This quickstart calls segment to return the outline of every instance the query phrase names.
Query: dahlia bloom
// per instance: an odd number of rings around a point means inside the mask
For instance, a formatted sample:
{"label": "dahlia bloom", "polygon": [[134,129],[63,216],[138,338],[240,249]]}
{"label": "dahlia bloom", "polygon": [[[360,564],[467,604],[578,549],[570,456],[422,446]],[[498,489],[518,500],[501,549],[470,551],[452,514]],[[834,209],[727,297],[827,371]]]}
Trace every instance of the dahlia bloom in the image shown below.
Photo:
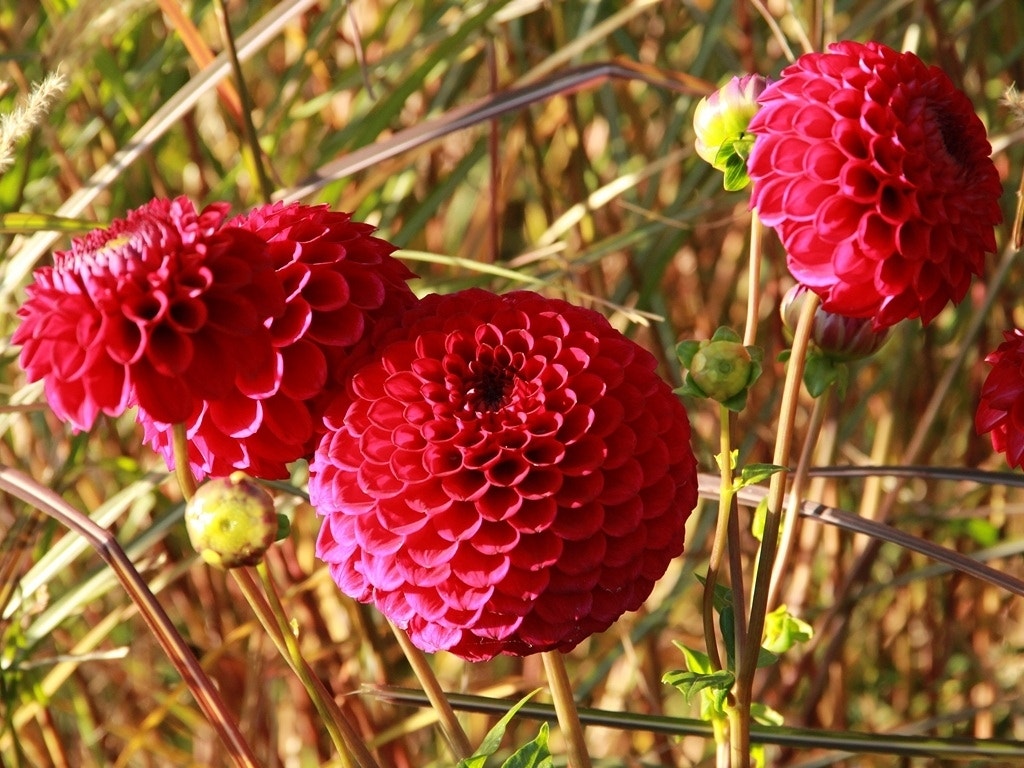
{"label": "dahlia bloom", "polygon": [[18,313],[22,321],[12,340],[22,346],[20,361],[30,380],[44,379],[44,392],[54,412],[79,430],[89,430],[101,412],[115,417],[134,404],[150,418],[170,423],[186,421],[205,403],[238,392],[246,396],[262,396],[274,387],[275,371],[270,363],[271,337],[263,321],[284,311],[284,293],[258,236],[242,230],[222,228],[228,205],[215,203],[199,213],[186,198],[154,200],[111,224],[74,240],[71,250],[54,253],[54,265],[38,268]]}
{"label": "dahlia bloom", "polygon": [[[225,223],[224,229],[253,233],[264,245],[266,257],[284,294],[284,310],[264,319],[271,340],[260,366],[274,374],[274,386],[258,396],[235,391],[230,397],[192,414],[187,424],[193,473],[222,476],[240,468],[259,478],[287,478],[286,463],[311,456],[324,431],[322,417],[325,406],[344,385],[340,372],[350,350],[368,334],[376,322],[412,306],[416,299],[406,281],[416,275],[391,255],[396,247],[372,234],[374,227],[323,206],[275,203],[259,207]],[[147,441],[173,465],[171,425],[140,416]]]}
{"label": "dahlia bloom", "polygon": [[825,310],[850,317],[872,318],[875,328],[883,328],[913,316],[929,323],[947,303],[962,301],[973,275],[981,275],[986,252],[995,250],[994,226],[1001,221],[1001,185],[984,128],[967,97],[937,67],[928,67],[914,54],[897,52],[879,43],[840,42],[823,53],[804,54],[759,96],[761,107],[747,128],[757,135],[747,169],[754,184],[751,203],[766,224],[776,229],[787,251],[790,270],[796,278],[821,296]]}
{"label": "dahlia bloom", "polygon": [[375,320],[415,300],[404,280],[412,274],[390,256],[393,247],[369,234],[372,229],[322,207],[272,205],[229,222],[227,203],[212,204],[200,212],[185,198],[152,201],[110,225],[73,242],[71,250],[54,254],[54,266],[39,268],[18,315],[23,319],[12,340],[23,345],[20,361],[30,380],[43,379],[46,396],[55,413],[79,430],[89,430],[100,413],[116,417],[134,404],[147,442],[173,466],[172,428],[184,424],[193,475],[227,476],[239,468],[264,479],[287,477],[287,463],[311,456],[320,435],[325,393],[338,383],[330,376],[331,362],[361,339]]}
{"label": "dahlia bloom", "polygon": [[984,383],[975,419],[976,428],[979,434],[989,433],[995,450],[1005,454],[1009,466],[1024,468],[1024,332],[1020,329],[1004,332],[1004,342],[984,359],[993,366]]}
{"label": "dahlia bloom", "polygon": [[601,314],[525,291],[500,296],[472,288],[446,296],[432,295],[378,331],[352,366],[349,387],[326,411],[327,430],[311,463],[310,500],[324,518],[316,547],[342,591],[361,602],[372,602],[426,651],[446,650],[470,660],[571,648],[593,633],[607,629],[623,612],[638,609],[684,544],[684,523],[696,503],[696,467],[685,408],[656,373],[654,357],[613,329]]}

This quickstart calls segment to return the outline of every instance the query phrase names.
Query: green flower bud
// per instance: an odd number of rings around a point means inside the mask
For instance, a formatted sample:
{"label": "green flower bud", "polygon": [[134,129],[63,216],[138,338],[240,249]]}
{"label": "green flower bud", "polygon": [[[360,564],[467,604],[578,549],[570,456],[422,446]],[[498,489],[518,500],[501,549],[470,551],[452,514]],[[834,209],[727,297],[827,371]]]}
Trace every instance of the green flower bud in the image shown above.
{"label": "green flower bud", "polygon": [[700,349],[693,356],[690,367],[690,374],[697,385],[711,398],[720,402],[725,402],[741,392],[748,386],[753,361],[749,352],[740,342],[724,341],[711,341],[703,343]]}
{"label": "green flower bud", "polygon": [[714,399],[732,410],[741,410],[745,407],[748,390],[761,373],[763,354],[759,348],[742,344],[738,335],[729,328],[718,328],[710,340],[698,341],[694,340],[684,341],[677,345],[677,353],[682,364],[687,370],[684,386],[676,390],[680,394]]}
{"label": "green flower bud", "polygon": [[732,190],[742,189],[748,181],[746,174],[746,160],[754,137],[746,133],[748,125],[758,109],[757,99],[769,83],[768,79],[759,75],[747,75],[743,77],[734,77],[718,90],[698,102],[694,114],[695,146],[698,155],[717,169],[726,173],[725,188]]}
{"label": "green flower bud", "polygon": [[185,517],[187,531],[191,542],[205,562],[225,569],[257,564],[277,537],[279,525],[272,497],[265,489],[241,472],[236,472],[227,478],[214,478],[199,487],[186,506]]}

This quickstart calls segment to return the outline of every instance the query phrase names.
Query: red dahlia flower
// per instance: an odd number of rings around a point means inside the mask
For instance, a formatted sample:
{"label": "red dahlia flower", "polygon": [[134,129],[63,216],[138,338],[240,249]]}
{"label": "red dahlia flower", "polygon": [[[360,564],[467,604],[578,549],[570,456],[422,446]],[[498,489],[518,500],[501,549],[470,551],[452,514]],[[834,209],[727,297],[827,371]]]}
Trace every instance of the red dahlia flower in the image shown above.
{"label": "red dahlia flower", "polygon": [[995,251],[994,225],[1001,221],[999,176],[991,160],[985,129],[969,101],[939,68],[926,66],[918,57],[875,43],[840,42],[823,53],[804,54],[759,96],[761,107],[748,127],[757,136],[747,167],[754,184],[751,203],[766,224],[776,228],[787,251],[789,267],[794,276],[821,296],[825,310],[851,317],[871,317],[877,329],[917,316],[929,323],[947,303],[961,301],[973,276],[982,274],[985,251]]}
{"label": "red dahlia flower", "polygon": [[261,240],[249,232],[221,227],[228,205],[215,203],[199,213],[187,199],[155,200],[111,224],[74,240],[70,251],[56,252],[53,266],[39,268],[18,315],[23,319],[12,340],[23,345],[20,361],[30,380],[43,379],[46,396],[56,414],[79,430],[89,430],[100,412],[116,416],[135,403],[148,418],[170,423],[186,421],[208,401],[222,399],[235,392],[254,397],[273,391],[276,374],[272,365],[270,334],[263,321],[284,311],[284,295]]}
{"label": "red dahlia flower", "polygon": [[[416,275],[391,255],[396,247],[373,235],[372,225],[352,221],[349,214],[331,211],[325,206],[274,203],[257,208],[224,224],[226,230],[236,229],[255,234],[264,245],[266,256],[284,293],[284,310],[266,318],[272,346],[263,364],[275,374],[275,386],[263,396],[253,397],[239,393],[194,415],[187,425],[194,472],[222,476],[241,468],[260,478],[287,477],[286,463],[302,458],[311,458],[324,428],[321,420],[325,406],[345,386],[340,371],[352,347],[363,339],[380,319],[390,317],[412,305],[416,299],[406,281]],[[148,441],[171,462],[174,456],[169,425],[143,420]]]}
{"label": "red dahlia flower", "polygon": [[1010,466],[1024,468],[1024,331],[1016,329],[1004,333],[1004,342],[985,359],[993,366],[983,386],[975,421],[978,434],[990,433],[994,449],[1005,454]]}
{"label": "red dahlia flower", "polygon": [[607,629],[623,612],[638,609],[684,544],[684,524],[696,502],[696,471],[686,410],[656,373],[654,357],[613,329],[599,313],[527,292],[496,295],[473,288],[446,296],[430,295],[378,333],[352,368],[348,389],[326,410],[327,431],[311,465],[310,498],[324,519],[316,548],[343,592],[362,602],[372,602],[426,651],[445,649],[470,660],[572,648],[590,634]]}
{"label": "red dahlia flower", "polygon": [[226,223],[227,203],[217,203],[198,213],[186,198],[152,201],[109,226],[74,241],[71,251],[55,253],[54,266],[39,268],[19,314],[24,319],[13,340],[23,345],[20,362],[31,380],[43,379],[46,395],[56,415],[87,431],[101,412],[115,417],[134,404],[147,441],[173,465],[172,425],[185,425],[192,473],[225,476],[241,468],[261,478],[287,477],[286,463],[311,455],[320,434],[324,392],[332,386],[328,362],[361,339],[376,318],[411,303],[414,298],[403,280],[412,274],[390,256],[393,247],[369,235],[371,228],[320,207],[276,205],[258,209],[246,217]]}

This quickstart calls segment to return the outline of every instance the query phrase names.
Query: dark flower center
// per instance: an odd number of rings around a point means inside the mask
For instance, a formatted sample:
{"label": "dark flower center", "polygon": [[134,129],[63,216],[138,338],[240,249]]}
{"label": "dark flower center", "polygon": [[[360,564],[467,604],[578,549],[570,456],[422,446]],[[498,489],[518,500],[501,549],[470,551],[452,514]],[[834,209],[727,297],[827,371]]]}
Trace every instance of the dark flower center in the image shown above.
{"label": "dark flower center", "polygon": [[939,131],[945,150],[958,166],[964,168],[968,165],[969,153],[968,144],[965,140],[963,127],[957,117],[941,107],[932,106],[931,112]]}
{"label": "dark flower center", "polygon": [[514,372],[505,366],[493,364],[478,371],[475,379],[471,381],[467,393],[467,401],[471,408],[479,412],[500,410],[509,403],[514,384],[515,376]]}

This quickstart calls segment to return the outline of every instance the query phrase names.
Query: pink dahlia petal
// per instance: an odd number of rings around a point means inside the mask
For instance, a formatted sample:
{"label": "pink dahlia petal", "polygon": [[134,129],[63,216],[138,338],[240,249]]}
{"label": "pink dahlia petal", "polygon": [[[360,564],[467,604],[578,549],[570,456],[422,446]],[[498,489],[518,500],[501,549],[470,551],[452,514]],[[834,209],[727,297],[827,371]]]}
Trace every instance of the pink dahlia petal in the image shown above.
{"label": "pink dahlia petal", "polygon": [[326,430],[311,465],[310,498],[324,520],[317,550],[345,594],[375,606],[409,631],[414,642],[425,650],[446,650],[472,660],[570,648],[642,604],[671,560],[682,551],[685,521],[696,503],[696,467],[685,408],[657,374],[652,355],[616,332],[599,313],[523,291],[500,296],[474,289],[445,296],[431,295],[378,329],[350,362],[348,386],[325,411]]}
{"label": "pink dahlia petal", "polygon": [[825,310],[849,317],[872,318],[877,330],[915,316],[928,323],[949,303],[964,299],[972,275],[981,275],[986,252],[995,250],[994,226],[1001,221],[1001,185],[984,128],[967,97],[937,67],[929,67],[912,54],[898,52],[878,43],[840,42],[823,53],[806,54],[791,65],[758,97],[761,106],[748,127],[757,136],[747,164],[753,184],[751,203],[766,224],[776,229],[785,247],[791,274],[821,296]]}
{"label": "pink dahlia petal", "polygon": [[1024,330],[1015,329],[1004,333],[1004,342],[984,359],[992,366],[983,385],[974,423],[979,434],[989,433],[995,450],[1005,454],[1010,466],[1024,468]]}

